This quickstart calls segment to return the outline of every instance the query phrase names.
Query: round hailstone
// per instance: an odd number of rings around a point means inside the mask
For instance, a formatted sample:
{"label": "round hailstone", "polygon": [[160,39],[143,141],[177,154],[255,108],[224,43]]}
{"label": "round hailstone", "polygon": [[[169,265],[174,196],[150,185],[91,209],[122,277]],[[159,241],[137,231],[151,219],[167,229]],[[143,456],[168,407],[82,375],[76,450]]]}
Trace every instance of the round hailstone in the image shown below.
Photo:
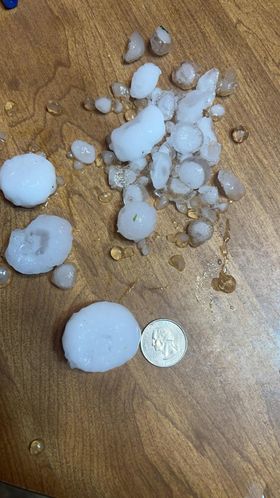
{"label": "round hailstone", "polygon": [[202,144],[203,138],[202,133],[198,127],[186,124],[180,124],[180,123],[176,125],[171,134],[170,140],[171,144],[177,152],[184,154],[189,153],[193,153],[199,150]]}
{"label": "round hailstone", "polygon": [[68,361],[71,368],[76,368],[88,372],[104,372],[122,365],[131,359],[137,353],[141,335],[139,325],[131,312],[125,307],[119,304],[110,302],[98,302],[82,308],[79,312],[74,313],[66,325],[62,339],[65,356]]}
{"label": "round hailstone", "polygon": [[100,112],[104,114],[109,113],[111,110],[112,106],[112,102],[111,98],[107,97],[100,97],[95,100],[95,108]]}
{"label": "round hailstone", "polygon": [[114,153],[115,152],[113,152],[109,150],[106,150],[102,152],[102,158],[106,166],[109,166],[114,163],[117,159]]}
{"label": "round hailstone", "polygon": [[73,287],[75,283],[76,279],[76,267],[74,264],[68,263],[64,263],[54,269],[51,280],[53,284],[62,289],[69,289]]}
{"label": "round hailstone", "polygon": [[46,202],[49,196],[55,192],[56,188],[56,176],[55,169],[51,162],[44,157],[33,153],[19,155],[5,161],[0,170],[0,187],[5,197],[15,205],[29,208]]}
{"label": "round hailstone", "polygon": [[129,202],[119,212],[117,225],[118,227],[118,232],[124,237],[130,240],[136,241],[136,242],[146,238],[154,231],[156,224],[156,210],[145,202]]}
{"label": "round hailstone", "polygon": [[166,54],[170,51],[172,44],[172,39],[170,33],[162,26],[158,26],[155,30],[150,40],[150,42],[151,48],[153,53],[159,56],[162,56]]}
{"label": "round hailstone", "polygon": [[5,253],[5,257],[8,263],[17,271],[24,274],[36,274],[48,272],[55,266],[62,264],[68,256],[72,247],[72,226],[66,219],[52,215],[39,215],[36,219],[31,222],[26,228],[13,230],[10,237],[8,246]]}
{"label": "round hailstone", "polygon": [[165,127],[163,115],[157,107],[153,105],[150,105],[138,113],[135,119],[132,120],[113,130],[111,137],[112,142],[111,147],[119,160],[123,162],[138,160],[150,153],[155,144],[159,142],[163,137],[165,133]]}
{"label": "round hailstone", "polygon": [[130,63],[135,61],[142,57],[145,51],[145,43],[143,38],[138,32],[134,32],[129,36],[128,48],[127,52],[123,55],[124,60],[126,63]]}
{"label": "round hailstone", "polygon": [[129,99],[130,95],[129,89],[124,83],[120,82],[114,82],[111,86],[113,94],[115,98],[119,98],[121,97]]}
{"label": "round hailstone", "polygon": [[212,117],[212,119],[216,121],[220,119],[225,115],[225,111],[224,107],[220,104],[215,104],[210,108],[209,113],[210,117]]}
{"label": "round hailstone", "polygon": [[224,191],[228,199],[235,201],[237,201],[241,199],[245,194],[245,188],[237,177],[232,173],[228,171],[224,170],[220,170],[218,173],[218,180]]}
{"label": "round hailstone", "polygon": [[94,161],[96,157],[96,153],[95,148],[94,146],[84,141],[80,140],[76,140],[72,143],[71,148],[71,150],[75,158],[79,161],[85,164],[92,164]]}
{"label": "round hailstone", "polygon": [[207,220],[203,220],[199,219],[201,220],[195,220],[189,223],[188,228],[188,234],[190,237],[190,244],[194,247],[196,247],[202,244],[206,241],[210,239],[212,237],[214,230],[213,225]]}
{"label": "round hailstone", "polygon": [[157,85],[158,81],[161,71],[159,67],[152,63],[146,63],[137,69],[133,75],[132,79],[131,84],[130,94],[133,98],[140,99],[147,97],[154,90]]}
{"label": "round hailstone", "polygon": [[193,161],[184,161],[181,165],[179,169],[179,177],[182,182],[186,185],[192,189],[197,189],[202,186],[205,181],[205,177],[204,168],[199,164]]}
{"label": "round hailstone", "polygon": [[217,203],[219,198],[218,191],[217,187],[213,186],[205,185],[199,188],[200,197],[203,203],[209,205],[213,206]]}

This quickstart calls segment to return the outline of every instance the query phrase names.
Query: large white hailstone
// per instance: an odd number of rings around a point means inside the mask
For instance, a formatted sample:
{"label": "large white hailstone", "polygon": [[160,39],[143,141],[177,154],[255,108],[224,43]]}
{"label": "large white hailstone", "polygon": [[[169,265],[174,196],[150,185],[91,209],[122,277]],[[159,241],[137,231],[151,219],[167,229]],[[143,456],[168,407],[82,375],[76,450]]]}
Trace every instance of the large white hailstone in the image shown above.
{"label": "large white hailstone", "polygon": [[198,127],[196,126],[182,123],[178,123],[173,130],[170,137],[168,141],[174,148],[178,152],[184,154],[188,153],[192,153],[198,151],[201,146],[203,141],[203,137],[202,133]]}
{"label": "large white hailstone", "polygon": [[132,120],[113,130],[111,137],[112,144],[111,147],[119,160],[123,162],[128,161],[133,161],[146,156],[151,151],[155,144],[159,142],[163,137],[165,133],[165,126],[162,112],[155,105],[149,105],[146,108],[139,112],[135,119]]}
{"label": "large white hailstone", "polygon": [[204,204],[211,205],[211,206],[215,205],[218,201],[219,198],[218,191],[217,187],[208,185],[205,185],[199,188],[199,190],[200,198]]}
{"label": "large white hailstone", "polygon": [[134,32],[129,36],[128,48],[126,52],[123,57],[125,62],[128,63],[134,62],[143,56],[145,49],[145,43],[143,38],[138,32]]}
{"label": "large white hailstone", "polygon": [[214,230],[212,223],[207,220],[203,220],[201,219],[199,220],[195,220],[189,223],[188,228],[188,233],[190,237],[190,244],[194,247],[196,247],[202,244],[206,241],[210,239],[212,237]]}
{"label": "large white hailstone", "polygon": [[200,164],[193,161],[184,161],[181,165],[179,169],[179,177],[182,182],[192,189],[197,189],[202,186],[205,180],[205,173],[203,168]]}
{"label": "large white hailstone", "polygon": [[220,170],[218,173],[218,180],[224,191],[228,199],[235,201],[237,201],[241,199],[245,194],[245,188],[237,177],[232,173],[228,171],[224,170]]}
{"label": "large white hailstone", "polygon": [[154,89],[157,85],[160,74],[161,76],[161,71],[159,67],[152,63],[145,63],[137,69],[133,75],[131,83],[130,95],[134,98],[141,99],[149,96]]}
{"label": "large white hailstone", "polygon": [[196,123],[203,115],[203,111],[211,106],[215,98],[215,92],[206,91],[206,92],[201,91],[197,90],[189,91],[184,98],[180,100],[177,107],[176,116],[177,121],[181,121],[187,123]]}
{"label": "large white hailstone", "polygon": [[74,313],[66,325],[62,339],[62,343],[66,359],[67,359],[71,368],[76,368],[88,372],[104,372],[122,365],[131,359],[137,352],[140,340],[141,334],[139,325],[132,313],[122,305],[115,303],[103,301],[92,304],[83,308],[79,312]]}
{"label": "large white hailstone", "polygon": [[118,225],[118,232],[124,237],[130,240],[136,241],[136,242],[146,238],[154,231],[156,224],[156,218],[157,216],[155,208],[151,206],[145,202],[129,202],[123,207],[121,209],[118,216],[117,227]]}
{"label": "large white hailstone", "polygon": [[106,114],[110,112],[112,108],[112,102],[111,98],[105,96],[103,97],[98,97],[95,101],[95,108],[100,112],[104,114]]}
{"label": "large white hailstone", "polygon": [[56,267],[53,272],[51,280],[53,284],[59,288],[64,289],[64,290],[72,288],[74,286],[76,279],[76,275],[77,271],[75,265],[70,263],[65,263],[61,265]]}
{"label": "large white hailstone", "polygon": [[56,188],[56,176],[55,169],[51,162],[41,155],[30,153],[19,155],[5,161],[0,170],[0,187],[5,197],[15,205],[29,208],[46,202],[49,196],[55,192]]}
{"label": "large white hailstone", "polygon": [[200,77],[197,83],[196,89],[201,91],[210,92],[216,92],[216,89],[219,77],[219,70],[215,68],[212,69],[208,71]]}
{"label": "large white hailstone", "polygon": [[94,161],[96,157],[96,151],[94,146],[82,140],[77,139],[73,142],[71,146],[71,150],[75,158],[79,161],[84,164],[92,164]]}
{"label": "large white hailstone", "polygon": [[164,120],[171,120],[173,117],[175,111],[176,105],[176,99],[174,93],[171,91],[163,91],[161,95],[157,101],[157,105],[158,107],[161,111],[164,117]]}
{"label": "large white hailstone", "polygon": [[67,220],[58,216],[50,215],[39,215],[36,219],[31,222],[26,228],[13,230],[10,237],[8,246],[5,253],[5,257],[8,263],[17,271],[24,274],[36,274],[48,272],[55,266],[62,264],[68,256],[72,247],[72,226]]}
{"label": "large white hailstone", "polygon": [[172,161],[168,153],[156,152],[152,156],[152,164],[150,174],[153,185],[155,189],[162,189],[166,186],[170,173],[172,165]]}

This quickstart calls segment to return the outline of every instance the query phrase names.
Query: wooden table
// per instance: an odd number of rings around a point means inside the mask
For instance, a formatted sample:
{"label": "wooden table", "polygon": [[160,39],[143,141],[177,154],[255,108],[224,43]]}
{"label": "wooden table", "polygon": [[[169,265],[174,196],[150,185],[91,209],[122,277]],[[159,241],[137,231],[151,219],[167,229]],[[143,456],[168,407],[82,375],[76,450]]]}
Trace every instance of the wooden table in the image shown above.
{"label": "wooden table", "polygon": [[[46,152],[66,182],[45,206],[30,210],[15,208],[1,198],[1,251],[3,255],[11,229],[25,225],[39,213],[55,213],[71,220],[75,228],[75,241],[70,260],[78,264],[79,279],[73,290],[64,292],[52,286],[48,275],[27,277],[15,274],[11,284],[1,291],[1,338],[0,479],[60,498],[138,498],[149,497],[170,498],[255,498],[280,496],[280,459],[279,250],[279,156],[279,25],[280,5],[278,0],[229,0],[155,1],[21,0],[16,11],[0,10],[1,56],[0,62],[1,90],[0,128],[9,134],[7,145],[0,152],[1,161],[18,152],[25,152],[30,145]],[[107,117],[85,111],[80,104],[86,96],[106,95],[113,80],[128,80],[136,67],[146,60],[155,60],[165,72],[161,83],[166,86],[172,67],[185,59],[196,60],[204,69],[217,66],[222,70],[233,65],[238,70],[239,88],[235,95],[225,100],[226,116],[216,129],[224,148],[220,164],[237,173],[248,189],[246,197],[231,208],[229,215],[231,227],[230,268],[238,283],[236,292],[230,295],[215,292],[211,287],[211,278],[217,274],[222,227],[218,228],[212,241],[197,249],[176,249],[166,241],[166,235],[185,223],[185,217],[171,208],[159,214],[158,237],[153,242],[151,255],[145,258],[138,255],[116,263],[109,257],[109,250],[115,244],[129,245],[114,233],[116,214],[121,196],[115,191],[112,203],[105,206],[98,202],[98,192],[108,189],[103,171],[93,166],[81,173],[74,170],[64,154],[74,138],[102,141],[110,129],[118,125],[120,118],[112,113]],[[61,347],[61,337],[65,323],[74,311],[91,302],[104,299],[118,301],[129,307],[143,326],[153,319],[163,316],[180,321],[187,331],[189,342],[188,355],[174,368],[159,369],[146,362],[140,353],[127,365],[103,375],[86,374],[67,367]],[[139,30],[147,39],[158,23],[168,27],[174,36],[174,48],[168,56],[158,59],[147,53],[141,62],[123,67],[121,58],[127,39],[133,30]],[[249,127],[250,136],[246,143],[237,146],[229,138],[229,128],[239,124]],[[174,251],[184,254],[187,269],[181,274],[167,263]],[[59,99],[65,111],[60,117],[45,113],[46,102]],[[32,456],[27,447],[34,438],[43,438],[46,448],[39,456]],[[15,112],[9,116],[3,111],[6,101],[16,102]]]}

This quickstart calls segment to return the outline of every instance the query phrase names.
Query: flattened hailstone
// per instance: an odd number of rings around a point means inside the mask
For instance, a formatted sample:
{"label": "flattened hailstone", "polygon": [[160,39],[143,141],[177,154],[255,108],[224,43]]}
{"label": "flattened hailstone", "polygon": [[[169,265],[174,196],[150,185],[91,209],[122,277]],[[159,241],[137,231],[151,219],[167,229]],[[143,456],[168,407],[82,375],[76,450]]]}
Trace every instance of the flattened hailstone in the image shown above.
{"label": "flattened hailstone", "polygon": [[104,372],[122,365],[131,359],[137,353],[141,335],[139,325],[132,313],[125,307],[119,304],[110,302],[103,301],[92,304],[83,308],[79,312],[74,313],[66,325],[62,339],[62,343],[66,359],[67,359],[71,368],[76,368],[88,372]]}
{"label": "flattened hailstone", "polygon": [[66,219],[52,215],[38,215],[26,228],[13,230],[10,237],[8,246],[5,253],[5,257],[8,263],[17,271],[24,274],[36,274],[49,272],[55,266],[62,264],[68,256],[72,247],[72,226]]}
{"label": "flattened hailstone", "polygon": [[61,265],[56,267],[53,272],[51,280],[53,284],[59,288],[64,289],[69,289],[73,287],[75,283],[76,279],[76,266],[70,263],[65,263]]}
{"label": "flattened hailstone", "polygon": [[139,99],[145,98],[145,97],[149,96],[154,89],[157,85],[159,77],[161,73],[160,68],[156,65],[152,63],[146,63],[137,69],[133,75],[131,83],[130,95],[134,98]]}
{"label": "flattened hailstone", "polygon": [[51,162],[44,157],[33,153],[19,155],[5,161],[0,170],[0,187],[5,197],[15,205],[29,208],[37,205],[46,202],[49,196],[55,192],[56,188],[56,176],[55,169]]}
{"label": "flattened hailstone", "polygon": [[127,52],[124,54],[123,58],[126,63],[130,63],[135,61],[141,58],[143,55],[145,51],[145,43],[143,38],[138,32],[134,32],[130,35],[129,39]]}
{"label": "flattened hailstone", "polygon": [[157,106],[161,111],[164,117],[164,120],[171,120],[173,117],[175,111],[176,103],[176,99],[174,93],[171,91],[165,91],[167,92],[163,92],[157,102]]}
{"label": "flattened hailstone", "polygon": [[203,115],[203,111],[208,108],[212,105],[215,98],[215,92],[205,92],[197,90],[193,90],[188,92],[186,96],[181,99],[178,104],[176,114],[176,120],[181,121],[187,123],[196,123]]}
{"label": "flattened hailstone", "polygon": [[118,232],[124,237],[137,242],[147,237],[154,231],[156,224],[156,218],[157,216],[155,208],[150,206],[147,202],[129,202],[123,207],[121,209],[118,216],[118,220],[117,224],[118,228]]}
{"label": "flattened hailstone", "polygon": [[216,94],[216,89],[219,77],[219,70],[215,68],[212,69],[208,71],[200,77],[197,83],[196,89],[205,92],[215,92]]}
{"label": "flattened hailstone", "polygon": [[218,180],[224,191],[228,199],[235,201],[237,201],[241,199],[245,194],[245,188],[237,177],[232,173],[228,171],[224,170],[220,170],[218,173]]}
{"label": "flattened hailstone", "polygon": [[155,189],[162,189],[166,186],[170,173],[172,165],[172,161],[168,153],[156,152],[152,156],[152,164],[150,174],[153,185]]}
{"label": "flattened hailstone", "polygon": [[191,189],[197,189],[202,186],[205,180],[205,175],[203,167],[199,164],[193,161],[184,161],[181,165],[179,169],[179,177],[181,181]]}
{"label": "flattened hailstone", "polygon": [[172,39],[170,33],[162,26],[158,26],[155,30],[150,40],[150,42],[151,48],[153,53],[159,56],[162,56],[166,54],[170,51],[172,44]]}
{"label": "flattened hailstone", "polygon": [[172,73],[172,80],[175,85],[184,90],[187,90],[194,87],[196,85],[198,78],[198,66],[194,63],[186,61],[182,63],[179,67],[175,68]]}
{"label": "flattened hailstone", "polygon": [[149,153],[150,153],[154,145],[162,139],[165,133],[164,119],[160,110],[155,105],[150,105],[139,112],[137,116],[132,120],[113,130],[111,137],[112,144],[111,147],[119,160],[123,162],[137,160],[144,157]]}
{"label": "flattened hailstone", "polygon": [[201,146],[203,141],[203,137],[202,133],[198,127],[196,126],[182,123],[178,123],[172,131],[171,135],[168,141],[174,148],[178,152],[184,154],[188,153],[192,153],[198,151]]}
{"label": "flattened hailstone", "polygon": [[95,100],[95,108],[100,112],[104,114],[109,113],[111,110],[112,106],[112,102],[111,98],[104,96],[105,97],[100,97]]}
{"label": "flattened hailstone", "polygon": [[211,238],[213,234],[214,230],[213,225],[208,220],[204,220],[200,219],[201,220],[195,220],[189,223],[188,228],[188,233],[190,237],[190,242],[193,247],[196,247],[202,244]]}
{"label": "flattened hailstone", "polygon": [[217,187],[208,185],[205,185],[199,188],[200,198],[204,204],[211,205],[211,206],[215,205],[218,201],[219,196]]}
{"label": "flattened hailstone", "polygon": [[96,153],[95,148],[94,146],[82,140],[76,140],[72,143],[71,148],[71,150],[73,154],[76,159],[84,164],[92,164],[94,161],[96,157]]}

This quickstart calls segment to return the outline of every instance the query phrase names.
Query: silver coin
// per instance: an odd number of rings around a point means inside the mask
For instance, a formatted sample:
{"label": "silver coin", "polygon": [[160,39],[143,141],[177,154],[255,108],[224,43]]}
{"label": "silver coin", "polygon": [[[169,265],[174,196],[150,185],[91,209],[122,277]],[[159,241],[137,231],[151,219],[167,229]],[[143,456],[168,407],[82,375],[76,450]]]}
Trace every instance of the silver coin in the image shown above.
{"label": "silver coin", "polygon": [[152,364],[159,367],[169,367],[175,365],[182,359],[186,352],[188,345],[187,338],[181,326],[171,320],[165,319],[157,319],[148,324],[143,330],[141,338],[141,349],[145,358]]}

